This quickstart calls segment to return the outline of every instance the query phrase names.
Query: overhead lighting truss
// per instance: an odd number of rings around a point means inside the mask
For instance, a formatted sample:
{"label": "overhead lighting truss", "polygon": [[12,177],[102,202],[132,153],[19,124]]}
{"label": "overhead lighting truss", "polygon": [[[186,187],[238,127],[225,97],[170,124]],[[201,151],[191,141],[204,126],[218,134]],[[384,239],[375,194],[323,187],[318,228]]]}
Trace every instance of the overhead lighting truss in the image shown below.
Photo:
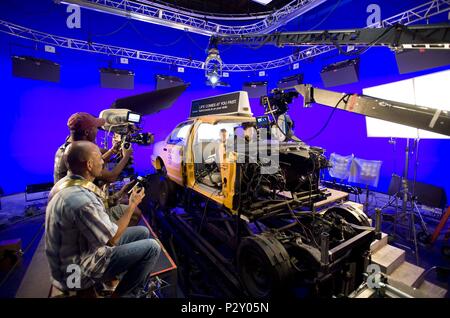
{"label": "overhead lighting truss", "polygon": [[381,46],[385,46],[395,50],[407,48],[415,48],[450,49],[450,25],[446,24],[418,25],[414,26],[395,25],[384,28],[371,28],[340,30],[311,31],[301,32],[287,32],[257,35],[233,36],[225,36],[211,37],[210,45],[213,45],[217,49],[217,44],[230,45],[243,44],[255,46],[270,45],[275,45],[279,47],[292,46],[313,46],[319,44],[325,44],[331,46],[369,46],[374,45]]}
{"label": "overhead lighting truss", "polygon": [[284,25],[293,19],[303,14],[325,2],[327,0],[296,0],[292,1],[280,9],[268,15],[256,23],[236,25],[229,25],[213,22],[209,19],[189,12],[153,4],[149,2],[144,3],[126,0],[54,0],[58,3],[75,4],[85,8],[138,20],[205,35],[209,36],[214,35],[240,35],[256,33],[269,33]]}
{"label": "overhead lighting truss", "polygon": [[[203,61],[149,52],[127,48],[85,41],[58,36],[34,30],[2,20],[0,20],[0,32],[29,40],[46,45],[76,50],[83,51],[152,62],[176,65],[189,68],[205,70],[205,62]],[[336,46],[324,45],[315,45],[300,51],[295,54],[273,60],[263,62],[244,64],[223,64],[222,72],[239,72],[256,71],[280,68],[302,60],[305,60],[325,53],[334,50]],[[446,0],[433,0],[382,21],[381,24],[387,26],[397,23],[401,23],[406,25],[411,24],[435,15],[450,11],[450,1]]]}

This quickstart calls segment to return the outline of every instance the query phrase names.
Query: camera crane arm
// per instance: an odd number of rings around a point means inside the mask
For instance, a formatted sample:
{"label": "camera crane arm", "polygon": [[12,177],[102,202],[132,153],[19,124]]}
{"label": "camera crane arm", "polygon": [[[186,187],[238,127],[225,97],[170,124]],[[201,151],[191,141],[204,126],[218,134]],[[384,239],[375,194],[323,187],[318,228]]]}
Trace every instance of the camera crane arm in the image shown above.
{"label": "camera crane arm", "polygon": [[338,49],[342,46],[386,46],[392,49],[450,49],[450,24],[417,25],[409,26],[397,24],[387,28],[369,28],[338,30],[328,30],[297,32],[287,32],[267,34],[236,35],[224,36],[211,36],[209,48],[217,48],[218,45],[232,45],[243,44],[257,47],[269,44],[280,47],[289,46],[304,46],[327,45],[335,45]]}
{"label": "camera crane arm", "polygon": [[314,103],[339,109],[359,114],[421,129],[450,136],[450,112],[433,108],[398,102],[382,99],[360,94],[345,94],[319,88],[315,88],[308,84],[296,85],[295,89],[299,94],[303,96],[303,106],[307,107]]}
{"label": "camera crane arm", "polygon": [[[433,25],[419,25],[411,26],[397,25],[387,28],[368,28],[348,30],[335,30],[263,34],[210,37],[210,47],[216,47],[220,45],[234,45],[238,44],[259,45],[273,44],[280,47],[289,46],[335,45],[339,50],[342,45],[363,46],[369,47],[374,46],[385,46],[395,49],[420,49],[424,48],[431,49],[450,49],[450,24],[437,24]],[[345,94],[323,89],[315,88],[310,85],[296,85],[295,90],[304,97],[304,106],[309,106],[314,103],[337,108],[359,114],[434,132],[450,136],[450,115],[448,111],[391,101],[358,94]]]}

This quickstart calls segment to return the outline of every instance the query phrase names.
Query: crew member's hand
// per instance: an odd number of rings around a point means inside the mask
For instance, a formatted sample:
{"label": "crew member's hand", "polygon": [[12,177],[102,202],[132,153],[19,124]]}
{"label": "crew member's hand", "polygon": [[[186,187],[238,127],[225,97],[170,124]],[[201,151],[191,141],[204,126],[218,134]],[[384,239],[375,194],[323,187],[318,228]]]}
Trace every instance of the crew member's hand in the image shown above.
{"label": "crew member's hand", "polygon": [[144,188],[140,188],[136,187],[138,188],[134,188],[132,192],[129,200],[129,204],[131,205],[138,206],[142,201],[145,195],[145,190]]}
{"label": "crew member's hand", "polygon": [[122,144],[122,154],[124,158],[126,157],[130,158],[133,152],[133,149],[131,143],[128,149],[125,148],[125,144],[126,143]]}
{"label": "crew member's hand", "polygon": [[109,197],[109,201],[110,206],[114,206],[118,204],[127,191],[129,191],[131,188],[135,183],[134,182],[130,182],[126,184],[121,188],[121,189]]}
{"label": "crew member's hand", "polygon": [[135,180],[130,182],[129,182],[123,185],[122,187],[117,193],[120,197],[120,198],[127,192],[136,184]]}
{"label": "crew member's hand", "polygon": [[110,150],[114,152],[116,155],[119,152],[121,148],[121,144],[120,140],[113,139],[112,144],[112,146]]}

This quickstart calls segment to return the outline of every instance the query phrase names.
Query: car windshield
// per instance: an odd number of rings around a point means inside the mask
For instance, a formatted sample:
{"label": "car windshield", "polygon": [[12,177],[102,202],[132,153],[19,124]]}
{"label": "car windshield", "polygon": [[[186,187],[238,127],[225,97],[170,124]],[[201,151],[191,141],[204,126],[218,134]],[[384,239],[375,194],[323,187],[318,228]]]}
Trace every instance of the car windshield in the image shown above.
{"label": "car windshield", "polygon": [[169,138],[168,142],[171,143],[175,144],[180,143],[185,143],[186,140],[188,136],[189,131],[192,125],[192,122],[187,122],[181,124],[174,129]]}
{"label": "car windshield", "polygon": [[214,124],[204,123],[199,126],[199,127],[197,135],[197,141],[199,142],[203,142],[212,141],[218,139],[219,139],[220,131],[223,129],[225,129],[229,135],[234,134],[234,127],[238,126],[238,124],[236,123],[220,123],[213,125]]}

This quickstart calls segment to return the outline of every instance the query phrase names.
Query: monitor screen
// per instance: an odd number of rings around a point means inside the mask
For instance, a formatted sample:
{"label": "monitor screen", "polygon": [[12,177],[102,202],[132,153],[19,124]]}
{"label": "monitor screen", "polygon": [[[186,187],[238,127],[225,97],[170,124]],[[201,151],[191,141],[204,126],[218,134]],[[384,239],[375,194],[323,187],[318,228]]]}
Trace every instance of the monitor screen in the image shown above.
{"label": "monitor screen", "polygon": [[265,128],[269,127],[269,118],[266,116],[258,116],[260,117],[256,117],[256,122],[257,128]]}
{"label": "monitor screen", "polygon": [[127,121],[130,122],[136,123],[140,123],[141,119],[141,115],[136,113],[130,112],[128,112]]}

